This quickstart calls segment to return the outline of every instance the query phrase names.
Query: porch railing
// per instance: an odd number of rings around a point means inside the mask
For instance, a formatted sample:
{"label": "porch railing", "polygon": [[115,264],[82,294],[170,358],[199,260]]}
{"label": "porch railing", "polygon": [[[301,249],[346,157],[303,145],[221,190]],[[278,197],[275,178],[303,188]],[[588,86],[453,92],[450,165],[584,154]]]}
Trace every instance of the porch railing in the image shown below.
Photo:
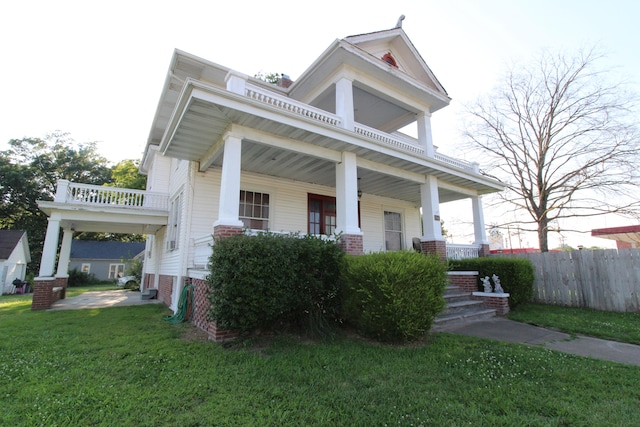
{"label": "porch railing", "polygon": [[456,260],[470,258],[477,258],[479,255],[479,247],[475,245],[471,245],[453,244],[447,243],[446,246],[447,258]]}
{"label": "porch railing", "polygon": [[286,111],[294,113],[336,126],[341,123],[340,117],[326,111],[313,107],[309,105],[275,93],[251,84],[247,83],[245,93],[247,97]]}
{"label": "porch railing", "polygon": [[85,184],[74,183],[67,180],[59,180],[57,186],[57,190],[55,198],[55,202],[95,206],[158,210],[163,211],[168,210],[168,197],[166,194],[149,192],[142,190],[110,187]]}
{"label": "porch railing", "polygon": [[[328,124],[339,127],[343,120],[338,116],[331,113],[268,90],[253,84],[247,83],[245,87],[245,95],[252,99],[284,111],[290,112]],[[358,134],[375,140],[398,149],[416,154],[420,154],[424,155],[424,148],[419,145],[416,139],[408,136],[394,135],[357,123],[354,126],[354,131]],[[457,168],[478,172],[476,164],[457,159],[439,153],[435,153],[434,158]]]}

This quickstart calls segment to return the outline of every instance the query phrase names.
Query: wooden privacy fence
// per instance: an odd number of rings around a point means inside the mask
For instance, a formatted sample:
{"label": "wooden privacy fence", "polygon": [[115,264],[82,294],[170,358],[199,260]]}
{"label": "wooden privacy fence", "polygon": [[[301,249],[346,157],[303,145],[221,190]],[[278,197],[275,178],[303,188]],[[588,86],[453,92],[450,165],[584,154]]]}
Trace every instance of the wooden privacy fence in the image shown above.
{"label": "wooden privacy fence", "polygon": [[624,312],[640,312],[640,249],[626,249],[620,250],[612,249],[610,250],[590,250],[520,254],[516,256],[531,259],[535,272],[533,301],[539,303],[590,308],[600,310]]}

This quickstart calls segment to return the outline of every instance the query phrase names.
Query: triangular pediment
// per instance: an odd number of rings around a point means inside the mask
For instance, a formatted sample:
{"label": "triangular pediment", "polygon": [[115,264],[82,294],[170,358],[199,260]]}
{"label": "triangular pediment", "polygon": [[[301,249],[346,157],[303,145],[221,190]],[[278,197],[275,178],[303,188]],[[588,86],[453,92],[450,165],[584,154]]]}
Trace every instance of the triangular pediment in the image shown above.
{"label": "triangular pediment", "polygon": [[349,36],[342,40],[365,52],[372,57],[377,59],[385,63],[390,67],[394,67],[428,87],[446,96],[447,93],[407,36],[401,28],[397,27],[395,28],[371,33]]}

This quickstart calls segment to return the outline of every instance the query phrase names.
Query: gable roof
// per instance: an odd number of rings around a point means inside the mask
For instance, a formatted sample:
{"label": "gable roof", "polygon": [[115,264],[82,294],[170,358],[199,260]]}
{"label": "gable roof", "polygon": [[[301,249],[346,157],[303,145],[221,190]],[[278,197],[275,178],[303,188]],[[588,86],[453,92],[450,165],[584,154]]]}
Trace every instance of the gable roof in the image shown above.
{"label": "gable roof", "polygon": [[0,258],[5,260],[9,258],[23,236],[26,232],[23,230],[0,230]]}
{"label": "gable roof", "polygon": [[392,54],[390,55],[400,63],[395,66],[405,73],[418,81],[443,95],[449,97],[444,88],[401,27],[396,27],[391,29],[357,35],[347,36],[343,40],[355,46],[378,59],[383,60],[386,54]]}
{"label": "gable roof", "polygon": [[111,260],[130,259],[134,257],[145,249],[145,242],[126,242],[104,241],[95,241],[73,240],[71,246],[70,259],[104,259]]}

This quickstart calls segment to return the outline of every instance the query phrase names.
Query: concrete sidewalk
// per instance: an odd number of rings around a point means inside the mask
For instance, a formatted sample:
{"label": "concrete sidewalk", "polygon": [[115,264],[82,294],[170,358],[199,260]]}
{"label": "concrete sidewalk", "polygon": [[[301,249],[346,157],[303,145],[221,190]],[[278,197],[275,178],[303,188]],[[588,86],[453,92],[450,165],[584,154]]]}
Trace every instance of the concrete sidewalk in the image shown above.
{"label": "concrete sidewalk", "polygon": [[499,317],[492,318],[471,323],[454,325],[441,329],[437,331],[498,340],[508,342],[540,346],[550,349],[572,354],[632,365],[640,366],[640,346],[581,336],[572,337],[571,335]]}
{"label": "concrete sidewalk", "polygon": [[70,310],[75,309],[98,308],[121,306],[126,306],[161,303],[158,299],[148,300],[142,300],[140,292],[121,289],[123,290],[95,291],[86,292],[80,295],[59,300],[54,303],[49,310]]}

